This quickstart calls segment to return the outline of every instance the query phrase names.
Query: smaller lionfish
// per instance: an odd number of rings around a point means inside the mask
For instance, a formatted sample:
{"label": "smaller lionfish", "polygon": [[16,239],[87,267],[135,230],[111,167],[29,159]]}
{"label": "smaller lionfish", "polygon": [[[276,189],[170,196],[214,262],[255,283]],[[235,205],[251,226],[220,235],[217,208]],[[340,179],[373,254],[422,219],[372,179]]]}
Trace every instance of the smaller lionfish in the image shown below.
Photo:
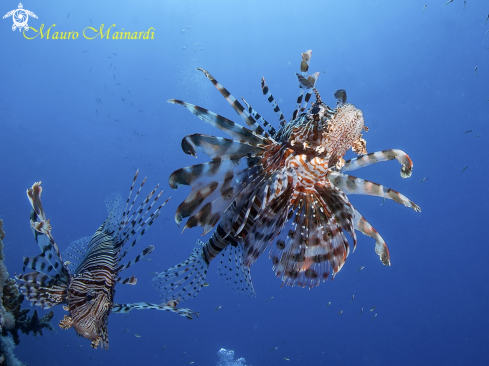
{"label": "smaller lionfish", "polygon": [[[184,228],[202,226],[204,234],[216,227],[206,244],[199,241],[188,259],[159,274],[153,281],[166,301],[180,301],[196,295],[201,288],[211,261],[216,260],[222,277],[234,288],[248,295],[255,295],[249,268],[268,248],[273,270],[285,285],[307,287],[311,288],[336,275],[357,243],[356,230],[375,240],[375,251],[384,265],[390,265],[389,251],[383,238],[350,202],[347,195],[358,194],[390,199],[420,212],[419,206],[400,193],[382,185],[349,175],[347,172],[385,161],[396,159],[402,165],[401,177],[406,178],[411,175],[413,164],[408,155],[400,150],[385,150],[368,154],[362,132],[367,130],[362,111],[347,101],[346,90],[340,89],[333,94],[337,102],[335,108],[329,107],[321,98],[315,86],[319,73],[307,75],[312,50],[302,53],[300,72],[296,74],[300,91],[292,118],[287,122],[263,78],[262,91],[278,116],[280,126],[277,130],[243,99],[244,106],[206,70],[199,69],[212,83],[242,119],[246,127],[206,109],[177,99],[167,101],[182,106],[202,120],[228,134],[231,138],[197,134],[187,135],[182,141],[182,148],[185,153],[196,157],[198,152],[210,156],[210,161],[178,169],[169,176],[170,186],[175,189],[182,185],[191,186],[191,192],[178,208],[175,217],[177,223],[188,217]],[[343,158],[349,149],[361,156],[347,161]],[[315,102],[308,108],[308,101],[315,94]]]}
{"label": "smaller lionfish", "polygon": [[[27,267],[35,271],[16,276],[21,291],[26,298],[35,305],[47,309],[59,304],[66,304],[63,308],[70,313],[58,323],[62,329],[74,328],[78,334],[92,341],[91,346],[96,349],[101,342],[101,347],[108,349],[108,317],[110,313],[127,313],[133,309],[151,309],[171,311],[189,319],[198,314],[189,309],[176,307],[177,301],[161,305],[147,303],[119,304],[114,303],[115,289],[116,282],[135,285],[137,281],[134,276],[124,279],[119,276],[121,272],[153,251],[155,246],[149,245],[133,260],[124,265],[119,264],[158,216],[162,207],[166,204],[167,200],[151,213],[152,208],[163,192],[161,190],[150,203],[158,189],[159,185],[152,191],[137,208],[133,210],[134,204],[147,178],[145,178],[128,208],[134,186],[138,175],[138,170],[135,175],[125,207],[121,195],[111,195],[106,200],[108,216],[93,236],[80,239],[72,244],[65,255],[78,264],[63,260],[52,234],[52,227],[43,208],[41,200],[41,182],[34,183],[31,189],[27,190],[27,194],[33,208],[31,215],[31,224],[36,240],[42,252],[39,256],[24,258],[24,270]],[[122,252],[124,245],[129,242],[129,248]],[[72,272],[68,267],[76,267]]]}

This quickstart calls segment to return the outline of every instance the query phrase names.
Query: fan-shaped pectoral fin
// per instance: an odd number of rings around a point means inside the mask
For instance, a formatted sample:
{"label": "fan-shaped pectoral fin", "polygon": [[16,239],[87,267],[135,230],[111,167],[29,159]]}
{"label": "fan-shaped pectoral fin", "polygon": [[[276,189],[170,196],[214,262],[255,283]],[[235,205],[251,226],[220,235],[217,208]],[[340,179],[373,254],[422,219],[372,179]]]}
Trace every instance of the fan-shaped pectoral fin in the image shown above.
{"label": "fan-shaped pectoral fin", "polygon": [[384,240],[380,235],[361,214],[354,208],[354,223],[355,229],[363,233],[364,235],[369,236],[376,240],[375,247],[375,251],[384,265],[390,266],[390,260],[389,251],[386,244]]}

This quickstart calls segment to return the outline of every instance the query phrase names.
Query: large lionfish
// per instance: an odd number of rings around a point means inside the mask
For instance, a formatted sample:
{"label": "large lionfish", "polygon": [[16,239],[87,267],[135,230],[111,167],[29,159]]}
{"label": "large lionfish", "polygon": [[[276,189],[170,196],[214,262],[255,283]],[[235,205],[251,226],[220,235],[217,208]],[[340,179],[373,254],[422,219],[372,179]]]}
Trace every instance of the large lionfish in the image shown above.
{"label": "large lionfish", "polygon": [[[192,189],[189,195],[178,208],[175,218],[177,223],[188,217],[185,228],[201,225],[206,234],[217,224],[216,230],[205,244],[199,241],[188,259],[160,274],[154,279],[165,300],[182,300],[195,295],[200,290],[210,262],[221,253],[220,273],[235,288],[249,294],[254,295],[249,266],[271,245],[270,255],[275,273],[287,285],[314,286],[339,272],[351,250],[346,233],[352,237],[354,249],[357,241],[355,229],[375,239],[375,250],[384,265],[390,265],[389,252],[383,239],[378,233],[349,202],[346,194],[365,194],[391,199],[420,212],[419,207],[400,193],[375,183],[351,176],[344,173],[379,162],[396,159],[402,164],[401,177],[410,177],[413,164],[407,154],[399,150],[388,150],[367,154],[365,141],[362,137],[362,130],[367,131],[361,110],[346,102],[346,91],[339,90],[334,93],[338,105],[333,110],[323,102],[315,86],[319,73],[307,76],[311,54],[310,50],[302,54],[301,73],[297,75],[301,91],[290,122],[286,122],[263,77],[262,91],[280,118],[280,130],[276,130],[243,99],[246,109],[206,70],[200,69],[221,93],[248,126],[244,127],[206,109],[175,99],[167,102],[182,105],[202,120],[229,134],[233,139],[197,134],[186,136],[182,142],[183,152],[195,156],[199,151],[209,155],[213,161],[183,168],[172,173],[169,180],[172,188],[188,184]],[[343,157],[349,148],[362,156],[345,162]],[[307,103],[314,92],[316,100],[307,110]]]}
{"label": "large lionfish", "polygon": [[[78,260],[78,264],[63,260],[52,234],[52,228],[43,208],[41,200],[42,187],[38,181],[26,192],[33,208],[31,215],[31,226],[42,253],[36,257],[24,257],[24,272],[26,267],[35,271],[17,276],[21,291],[30,302],[47,310],[58,304],[66,304],[63,308],[70,313],[58,323],[62,329],[74,328],[78,334],[91,340],[92,347],[97,348],[100,343],[103,348],[108,349],[108,317],[110,313],[126,313],[133,309],[153,309],[171,311],[189,319],[198,314],[189,309],[175,307],[176,301],[165,305],[157,305],[148,303],[118,304],[114,303],[115,287],[116,283],[135,285],[137,281],[134,276],[124,279],[118,276],[121,272],[153,251],[155,246],[150,245],[133,260],[125,264],[119,264],[158,216],[161,209],[168,200],[163,203],[151,213],[152,208],[163,192],[161,190],[150,203],[158,188],[158,185],[133,212],[134,204],[146,180],[144,179],[133,201],[129,204],[138,173],[136,172],[125,207],[121,195],[110,195],[106,200],[108,216],[92,237],[83,238],[73,243],[65,255],[72,260]],[[124,245],[129,242],[129,248],[122,252]],[[76,267],[72,272],[68,267]]]}

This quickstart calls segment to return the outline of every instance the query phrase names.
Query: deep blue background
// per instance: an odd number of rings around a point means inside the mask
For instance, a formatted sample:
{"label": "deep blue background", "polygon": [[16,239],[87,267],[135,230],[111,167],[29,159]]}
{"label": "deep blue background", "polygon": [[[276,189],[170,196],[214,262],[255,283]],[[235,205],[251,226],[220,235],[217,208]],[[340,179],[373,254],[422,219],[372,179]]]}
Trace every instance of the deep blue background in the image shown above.
{"label": "deep blue background", "polygon": [[[487,247],[486,232],[488,216],[487,162],[489,65],[488,2],[478,1],[455,1],[443,7],[445,0],[429,2],[423,13],[424,1],[181,1],[169,1],[83,1],[24,1],[24,8],[33,11],[40,19],[29,18],[30,27],[56,25],[51,31],[82,31],[84,27],[116,24],[117,30],[142,31],[155,27],[155,40],[28,40],[12,28],[12,18],[0,20],[0,218],[4,219],[6,263],[11,274],[22,271],[22,257],[39,253],[28,224],[29,204],[25,192],[35,181],[43,180],[43,201],[57,241],[63,250],[74,239],[92,234],[105,218],[104,196],[116,190],[126,196],[136,167],[148,178],[146,192],[160,181],[165,188],[164,196],[174,196],[139,248],[152,244],[157,247],[151,258],[127,272],[140,279],[136,287],[117,285],[117,302],[158,301],[157,293],[150,283],[151,272],[163,270],[187,257],[201,232],[200,227],[181,232],[172,220],[177,206],[190,191],[185,187],[173,192],[166,182],[171,171],[198,161],[180,151],[181,138],[195,132],[223,135],[183,109],[164,102],[173,97],[206,107],[238,122],[237,115],[196,67],[206,68],[237,97],[242,96],[272,123],[278,121],[261,93],[260,80],[263,75],[288,119],[291,115],[298,92],[295,73],[299,71],[300,53],[312,48],[311,72],[321,71],[317,86],[325,102],[334,105],[333,90],[346,88],[350,102],[363,110],[369,131],[365,136],[369,153],[394,147],[406,151],[414,161],[414,176],[402,181],[397,162],[382,163],[353,173],[400,191],[421,206],[422,213],[372,197],[351,196],[351,201],[384,238],[390,249],[392,267],[383,267],[374,251],[374,240],[359,234],[359,245],[337,277],[312,290],[283,287],[271,270],[271,262],[265,255],[251,269],[258,297],[251,299],[237,295],[217,278],[213,264],[207,280],[210,284],[198,297],[183,304],[202,313],[193,322],[166,312],[132,312],[128,316],[113,314],[109,320],[110,351],[92,350],[88,341],[56,326],[64,312],[56,307],[53,332],[46,331],[43,337],[22,336],[16,354],[31,365],[139,364],[150,365],[215,365],[218,348],[230,348],[253,365],[444,365],[489,364]],[[0,15],[18,7],[17,1],[1,1]]]}

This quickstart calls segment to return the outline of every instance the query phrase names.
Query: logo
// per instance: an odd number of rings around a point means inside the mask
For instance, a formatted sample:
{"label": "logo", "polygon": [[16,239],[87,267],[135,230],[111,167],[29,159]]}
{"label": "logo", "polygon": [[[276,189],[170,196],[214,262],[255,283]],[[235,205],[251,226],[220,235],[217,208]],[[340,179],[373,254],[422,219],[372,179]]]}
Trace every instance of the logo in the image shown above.
{"label": "logo", "polygon": [[8,17],[12,16],[13,20],[12,30],[14,31],[18,28],[20,32],[24,27],[26,32],[30,29],[27,23],[29,16],[29,15],[37,19],[38,18],[33,12],[23,9],[23,5],[19,2],[18,8],[11,11],[6,14],[3,18],[4,19]]}

